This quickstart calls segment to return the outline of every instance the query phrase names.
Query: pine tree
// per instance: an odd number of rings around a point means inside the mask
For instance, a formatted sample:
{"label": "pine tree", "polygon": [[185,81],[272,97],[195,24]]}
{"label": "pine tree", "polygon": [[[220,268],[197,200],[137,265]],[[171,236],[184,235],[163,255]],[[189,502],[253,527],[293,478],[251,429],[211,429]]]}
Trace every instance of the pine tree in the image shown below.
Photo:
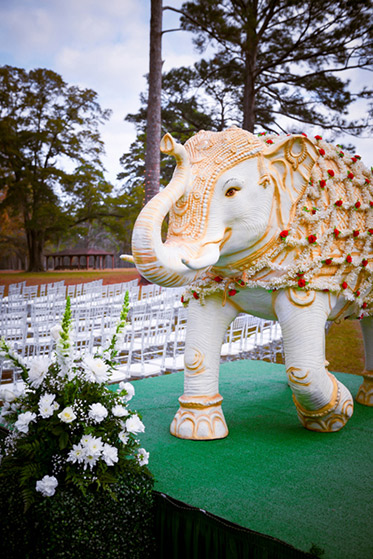
{"label": "pine tree", "polygon": [[255,127],[282,131],[285,125],[299,127],[300,123],[317,125],[323,128],[357,135],[373,124],[365,116],[358,121],[348,120],[348,110],[352,102],[358,98],[369,99],[372,92],[364,88],[355,92],[350,91],[347,69],[372,69],[373,28],[371,24],[372,0],[307,0],[300,2],[288,0],[192,0],[183,3],[181,10],[170,7],[164,7],[181,14],[181,27],[193,33],[196,46],[202,54],[208,45],[213,51],[212,56],[196,65],[201,87],[205,84],[224,83],[242,114],[241,127],[253,132]]}

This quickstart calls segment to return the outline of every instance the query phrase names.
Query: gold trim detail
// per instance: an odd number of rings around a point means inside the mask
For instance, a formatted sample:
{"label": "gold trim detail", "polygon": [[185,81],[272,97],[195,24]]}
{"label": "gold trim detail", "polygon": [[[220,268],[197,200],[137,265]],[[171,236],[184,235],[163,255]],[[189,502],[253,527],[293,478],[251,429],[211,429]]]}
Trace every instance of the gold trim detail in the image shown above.
{"label": "gold trim detail", "polygon": [[285,144],[284,151],[286,160],[290,163],[295,172],[300,164],[304,162],[307,156],[307,149],[304,143],[301,146],[301,151],[298,153],[293,153],[292,149],[295,143],[295,139]]}
{"label": "gold trim detail", "polygon": [[200,350],[196,349],[194,351],[194,357],[193,361],[189,360],[187,354],[185,357],[185,375],[189,377],[195,376],[201,374],[206,371],[206,367],[202,366],[205,358],[205,356]]}
{"label": "gold trim detail", "polygon": [[178,400],[182,408],[191,409],[203,409],[207,408],[221,405],[223,398],[220,394],[217,394],[213,396],[201,396],[189,397],[185,395],[181,396]]}
{"label": "gold trim detail", "polygon": [[290,288],[286,291],[286,295],[289,301],[294,305],[300,307],[304,307],[309,306],[315,302],[316,293],[314,290],[304,291],[300,291],[294,288]]}
{"label": "gold trim detail", "polygon": [[339,402],[341,394],[339,386],[335,377],[328,372],[328,377],[332,380],[333,384],[333,389],[332,396],[330,402],[321,408],[317,410],[308,410],[302,407],[297,400],[293,393],[293,400],[298,412],[303,416],[307,418],[313,418],[322,417],[335,410]]}
{"label": "gold trim detail", "polygon": [[302,369],[300,368],[295,367],[291,367],[286,370],[286,372],[289,377],[289,381],[295,384],[297,384],[303,386],[308,386],[312,383],[310,382],[301,382],[308,378],[310,372],[309,370],[302,376],[296,376],[294,373],[298,371],[302,371]]}

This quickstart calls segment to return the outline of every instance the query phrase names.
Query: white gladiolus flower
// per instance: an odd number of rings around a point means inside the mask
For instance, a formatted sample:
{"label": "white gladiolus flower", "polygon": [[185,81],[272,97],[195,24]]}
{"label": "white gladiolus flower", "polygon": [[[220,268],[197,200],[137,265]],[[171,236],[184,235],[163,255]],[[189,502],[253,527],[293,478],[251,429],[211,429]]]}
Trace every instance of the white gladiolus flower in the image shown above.
{"label": "white gladiolus flower", "polygon": [[112,408],[112,412],[115,417],[124,417],[128,415],[129,415],[129,413],[127,409],[123,406],[118,404]]}
{"label": "white gladiolus flower", "polygon": [[147,452],[144,448],[140,448],[138,451],[137,458],[140,466],[142,466],[148,464],[149,458],[149,452]]}
{"label": "white gladiolus flower", "polygon": [[47,418],[52,416],[54,412],[59,406],[57,402],[54,402],[55,398],[55,395],[48,393],[44,393],[46,394],[42,395],[39,401],[39,412],[41,417],[43,418]]}
{"label": "white gladiolus flower", "polygon": [[29,423],[35,421],[37,417],[35,413],[28,411],[27,412],[20,414],[17,420],[14,424],[18,431],[25,433],[28,433],[29,429]]}
{"label": "white gladiolus flower", "polygon": [[103,383],[108,380],[108,367],[102,359],[98,358],[97,359],[89,355],[84,357],[84,367],[85,365],[87,379],[92,382]]}
{"label": "white gladiolus flower", "polygon": [[69,406],[65,408],[58,415],[58,416],[62,422],[66,423],[70,423],[76,419],[76,415],[73,410],[71,406]]}
{"label": "white gladiolus flower", "polygon": [[105,462],[108,466],[112,466],[119,460],[118,455],[118,449],[106,443],[105,442],[102,453],[102,457]]}
{"label": "white gladiolus flower", "polygon": [[125,431],[124,430],[120,432],[118,436],[119,436],[119,438],[124,445],[127,444],[127,443],[129,439],[129,434]]}
{"label": "white gladiolus flower", "polygon": [[100,403],[95,403],[90,405],[89,412],[88,414],[91,419],[97,423],[101,422],[106,418],[108,414],[108,410]]}
{"label": "white gladiolus flower", "polygon": [[80,463],[83,462],[84,458],[84,454],[82,446],[80,444],[76,445],[73,445],[73,449],[70,451],[68,456],[66,460],[69,462],[76,463],[76,462]]}
{"label": "white gladiolus flower", "polygon": [[30,364],[28,373],[31,383],[32,388],[38,388],[42,383],[44,379],[45,375],[48,370],[50,363],[48,357],[37,357],[33,359]]}
{"label": "white gladiolus flower", "polygon": [[36,482],[36,490],[42,493],[43,496],[47,496],[49,497],[54,495],[55,494],[55,490],[58,484],[58,482],[55,476],[51,476],[45,475],[42,479]]}
{"label": "white gladiolus flower", "polygon": [[140,433],[145,431],[145,427],[144,425],[138,416],[138,415],[135,414],[128,419],[126,420],[125,425],[127,432],[132,433]]}
{"label": "white gladiolus flower", "polygon": [[62,328],[60,324],[57,324],[51,328],[50,331],[52,337],[56,342],[60,337],[60,335],[62,331]]}
{"label": "white gladiolus flower", "polygon": [[135,390],[132,384],[128,382],[120,382],[119,385],[119,391],[125,390],[128,393],[123,398],[124,401],[127,402],[131,400],[135,393]]}

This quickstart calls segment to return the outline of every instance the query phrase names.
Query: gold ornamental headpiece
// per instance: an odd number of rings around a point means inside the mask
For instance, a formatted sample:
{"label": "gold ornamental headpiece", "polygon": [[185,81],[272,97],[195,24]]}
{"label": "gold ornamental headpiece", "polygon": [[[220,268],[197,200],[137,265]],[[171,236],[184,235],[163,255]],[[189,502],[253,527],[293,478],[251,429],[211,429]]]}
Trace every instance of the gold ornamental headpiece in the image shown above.
{"label": "gold ornamental headpiece", "polygon": [[189,139],[184,145],[189,158],[193,183],[191,191],[188,196],[178,201],[170,213],[170,226],[169,231],[170,235],[179,235],[197,238],[203,233],[206,223],[207,209],[214,185],[221,174],[238,163],[256,155],[264,149],[265,143],[252,134],[235,126],[220,132],[201,131]]}

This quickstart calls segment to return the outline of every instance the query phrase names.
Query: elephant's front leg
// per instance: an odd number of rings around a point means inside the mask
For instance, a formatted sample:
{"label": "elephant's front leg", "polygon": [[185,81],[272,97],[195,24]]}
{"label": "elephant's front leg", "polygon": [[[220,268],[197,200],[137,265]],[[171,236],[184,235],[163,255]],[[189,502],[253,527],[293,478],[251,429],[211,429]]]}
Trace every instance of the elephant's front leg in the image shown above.
{"label": "elephant's front leg", "polygon": [[180,438],[199,440],[208,440],[224,438],[229,434],[221,407],[221,403],[223,399],[219,393],[219,372],[221,348],[227,328],[238,312],[229,302],[223,307],[221,296],[214,295],[206,298],[204,306],[192,299],[189,304],[184,361],[185,365],[184,376],[184,393],[179,399],[180,407],[170,427],[171,434]]}
{"label": "elephant's front leg", "polygon": [[373,406],[373,317],[369,316],[361,320],[361,326],[363,334],[365,354],[365,370],[362,374],[364,380],[357,393],[356,400],[360,403],[367,406]]}
{"label": "elephant's front leg", "polygon": [[328,294],[320,292],[300,292],[291,289],[279,292],[275,302],[275,309],[282,329],[285,353],[286,370],[299,418],[304,427],[311,430],[323,432],[339,431],[353,414],[353,401],[350,393],[347,388],[327,371],[325,357],[325,324],[330,311],[330,300]]}

